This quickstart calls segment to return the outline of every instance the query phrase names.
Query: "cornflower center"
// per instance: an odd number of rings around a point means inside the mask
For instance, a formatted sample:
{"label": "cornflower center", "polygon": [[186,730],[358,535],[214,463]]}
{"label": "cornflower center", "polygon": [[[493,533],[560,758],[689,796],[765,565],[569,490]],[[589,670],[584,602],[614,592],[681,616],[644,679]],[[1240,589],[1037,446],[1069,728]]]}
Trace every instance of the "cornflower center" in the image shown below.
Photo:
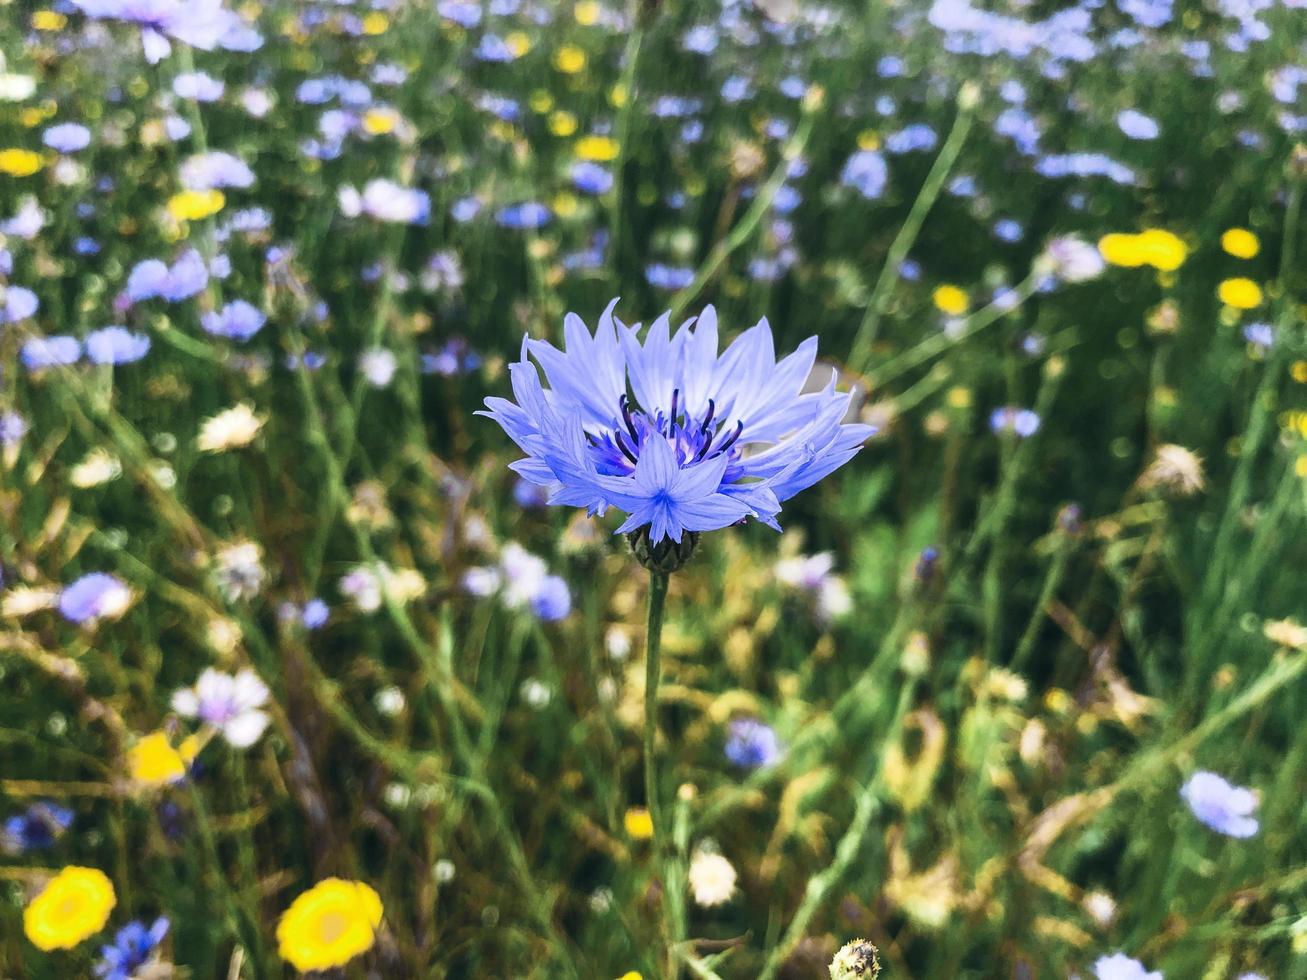
{"label": "cornflower center", "polygon": [[600,472],[606,475],[629,475],[635,468],[643,448],[651,438],[663,438],[673,450],[680,468],[723,455],[733,462],[739,457],[738,441],[743,431],[743,421],[737,420],[734,425],[723,424],[717,419],[715,402],[710,398],[702,417],[696,417],[680,405],[680,390],[675,389],[669,411],[658,410],[651,415],[633,405],[625,393],[619,398],[618,413],[613,419],[609,430],[597,435],[586,432]]}

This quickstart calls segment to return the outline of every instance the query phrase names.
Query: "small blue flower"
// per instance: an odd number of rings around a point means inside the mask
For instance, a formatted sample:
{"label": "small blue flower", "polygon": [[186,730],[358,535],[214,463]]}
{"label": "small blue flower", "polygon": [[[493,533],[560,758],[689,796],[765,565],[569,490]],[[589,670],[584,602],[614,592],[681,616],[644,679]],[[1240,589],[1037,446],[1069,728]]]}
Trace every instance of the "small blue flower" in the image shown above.
{"label": "small blue flower", "polygon": [[82,576],[61,591],[58,601],[59,612],[68,620],[77,624],[83,624],[108,615],[115,615],[125,609],[130,599],[130,591],[122,581],[111,574],[97,572]]}
{"label": "small blue flower", "polygon": [[737,718],[730,723],[724,753],[727,759],[736,766],[747,769],[758,769],[773,765],[782,756],[782,750],[777,736],[773,728],[760,720],[753,718]]}
{"label": "small blue flower", "polygon": [[47,128],[42,135],[42,140],[45,145],[58,152],[67,154],[79,151],[86,148],[90,144],[91,138],[90,130],[85,126],[75,123],[62,123]]}
{"label": "small blue flower", "polygon": [[101,960],[94,966],[95,976],[107,980],[130,980],[140,969],[148,963],[169,931],[169,920],[161,916],[148,927],[139,920],[130,922],[115,933],[114,942],[101,948]]}
{"label": "small blue flower", "polygon": [[11,286],[3,291],[3,306],[0,310],[0,323],[15,323],[31,317],[39,310],[40,304],[38,297],[29,289],[19,286]]}
{"label": "small blue flower", "polygon": [[571,598],[570,591],[565,581],[559,576],[549,575],[542,579],[536,592],[530,600],[531,607],[536,616],[546,622],[554,622],[564,619],[571,612]]}
{"label": "small blue flower", "polygon": [[602,195],[612,188],[614,181],[612,173],[600,165],[590,161],[579,161],[573,165],[570,175],[573,185],[582,192],[595,195]]}
{"label": "small blue flower", "polygon": [[1255,835],[1259,828],[1259,821],[1252,815],[1257,806],[1257,799],[1249,789],[1232,785],[1219,775],[1208,771],[1198,771],[1193,774],[1181,789],[1181,796],[1199,821],[1214,831],[1236,838],[1246,838]]}
{"label": "small blue flower", "polygon": [[1119,113],[1117,117],[1117,125],[1124,134],[1131,139],[1145,141],[1156,139],[1160,132],[1159,124],[1152,118],[1134,109],[1128,109]]}
{"label": "small blue flower", "polygon": [[[657,320],[639,341],[639,327],[627,327],[613,316],[614,300],[604,312],[593,336],[574,313],[564,320],[565,352],[546,341],[524,338],[521,360],[509,367],[516,402],[489,397],[485,414],[497,421],[528,457],[511,465],[520,476],[550,491],[550,504],[585,507],[594,515],[613,507],[629,515],[618,534],[648,526],[653,545],[668,537],[679,543],[684,533],[720,529],[752,516],[777,529],[781,503],[848,462],[874,430],[871,426],[843,423],[852,396],[835,391],[835,371],[820,389],[808,386],[818,347],[815,336],[804,342],[795,353],[776,361],[771,328],[764,318],[719,354],[716,312],[711,306],[672,334],[667,313]],[[551,387],[547,395],[532,356],[543,368]]]}
{"label": "small blue flower", "polygon": [[1033,410],[1008,406],[993,409],[990,419],[990,427],[993,432],[1000,435],[1007,434],[1014,435],[1020,438],[1026,438],[1036,433],[1040,426],[1040,418]]}
{"label": "small blue flower", "polygon": [[246,301],[238,299],[229,302],[219,311],[209,311],[202,316],[201,323],[204,330],[211,335],[225,337],[243,343],[255,336],[266,322],[266,316],[261,310]]}
{"label": "small blue flower", "polygon": [[92,363],[104,365],[117,365],[130,363],[141,360],[149,351],[151,344],[150,338],[142,334],[134,333],[121,326],[108,326],[92,332],[86,337],[85,346],[87,357]]}
{"label": "small blue flower", "polygon": [[24,366],[30,371],[36,371],[55,366],[66,366],[77,362],[81,355],[81,344],[77,339],[66,335],[56,335],[47,337],[32,337],[25,341],[20,351],[20,358]]}
{"label": "small blue flower", "polygon": [[318,597],[308,601],[304,606],[300,614],[301,621],[306,629],[315,630],[325,625],[331,613],[326,602]]}
{"label": "small blue flower", "polygon": [[74,816],[72,811],[62,806],[49,802],[38,802],[29,806],[26,810],[7,819],[0,835],[0,851],[9,854],[20,855],[29,851],[49,849],[62,834],[71,826]]}
{"label": "small blue flower", "polygon": [[888,166],[881,154],[873,150],[860,150],[849,157],[840,173],[840,183],[851,188],[867,199],[878,199],[883,192],[888,179]]}

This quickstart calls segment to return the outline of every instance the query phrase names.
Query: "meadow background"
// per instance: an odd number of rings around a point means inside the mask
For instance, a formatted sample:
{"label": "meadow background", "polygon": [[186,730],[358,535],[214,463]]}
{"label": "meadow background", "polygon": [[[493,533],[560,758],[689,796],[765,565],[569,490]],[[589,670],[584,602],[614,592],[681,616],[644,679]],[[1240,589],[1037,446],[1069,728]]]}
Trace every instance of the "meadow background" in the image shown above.
{"label": "meadow background", "polygon": [[[148,61],[139,24],[100,17],[146,3],[0,4],[0,761],[0,977],[90,977],[128,922],[168,924],[118,976],[287,977],[275,926],[295,897],[331,875],[369,884],[385,908],[372,944],[337,974],[352,977],[822,977],[842,944],[865,936],[890,977],[1307,977],[1306,634],[1307,396],[1305,235],[1299,220],[1307,157],[1307,12],[1299,0],[1082,0],[1081,4],[537,2],[249,2],[230,7],[241,27]],[[879,432],[850,464],[785,506],[782,536],[755,523],[706,535],[692,564],[673,576],[664,635],[659,767],[684,863],[685,936],[668,967],[663,878],[644,831],[641,740],[646,577],[606,519],[546,506],[506,468],[519,453],[478,408],[503,394],[524,334],[560,341],[567,310],[592,325],[613,297],[628,324],[715,306],[727,339],[766,316],[784,352],[812,334]],[[116,895],[107,923],[66,950],[42,950],[26,935],[24,908],[64,866],[101,869]],[[203,670],[254,671],[270,692],[253,743],[179,711]],[[1254,791],[1257,832],[1236,838],[1180,792],[1202,770]],[[1174,234],[1153,248],[1122,238],[1099,269],[1098,239],[1150,228]]]}

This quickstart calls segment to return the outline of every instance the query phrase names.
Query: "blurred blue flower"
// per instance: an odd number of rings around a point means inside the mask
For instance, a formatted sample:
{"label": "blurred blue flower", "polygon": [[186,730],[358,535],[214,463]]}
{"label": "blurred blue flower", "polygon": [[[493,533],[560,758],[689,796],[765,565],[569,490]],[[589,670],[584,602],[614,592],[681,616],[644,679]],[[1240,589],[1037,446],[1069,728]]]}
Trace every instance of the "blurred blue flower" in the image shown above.
{"label": "blurred blue flower", "polygon": [[3,306],[0,310],[0,323],[15,323],[26,319],[32,316],[38,311],[40,304],[36,294],[26,287],[16,286],[10,286],[0,293],[0,298],[3,302]]}
{"label": "blurred blue flower", "polygon": [[1145,141],[1156,139],[1160,132],[1160,128],[1156,120],[1134,109],[1127,109],[1119,113],[1116,118],[1117,124],[1122,133],[1131,139]]}
{"label": "blurred blue flower", "polygon": [[84,149],[89,145],[91,138],[90,130],[85,126],[75,123],[62,123],[47,128],[42,135],[42,140],[45,145],[61,153],[72,153]]}
{"label": "blurred blue flower", "polygon": [[554,622],[564,619],[571,612],[571,598],[570,591],[565,581],[559,576],[550,575],[542,579],[538,589],[530,601],[531,608],[538,618],[546,622]]}
{"label": "blurred blue flower", "polygon": [[501,226],[514,229],[534,229],[539,228],[547,224],[551,217],[551,213],[547,207],[537,202],[525,202],[507,206],[499,210],[495,216],[496,222]]}
{"label": "blurred blue flower", "polygon": [[1029,437],[1039,430],[1040,424],[1039,416],[1032,410],[1010,406],[995,408],[990,416],[990,429],[997,434],[1008,434],[1023,438]]}
{"label": "blurred blue flower", "polygon": [[169,920],[161,916],[148,927],[139,920],[132,921],[117,931],[112,944],[101,946],[101,960],[94,967],[95,976],[107,980],[131,980],[149,961],[169,931]]}
{"label": "blurred blue flower", "polygon": [[24,366],[30,371],[34,371],[55,366],[66,366],[77,362],[81,355],[81,344],[77,339],[66,335],[55,335],[47,337],[31,337],[24,342],[20,350],[20,358]]}
{"label": "blurred blue flower", "polygon": [[147,61],[153,65],[171,53],[170,38],[202,50],[210,50],[218,46],[233,50],[247,51],[258,47],[261,40],[258,34],[247,27],[236,14],[224,8],[221,0],[70,0],[74,5],[90,18],[119,20],[136,24],[141,28],[141,38]]}
{"label": "blurred blue flower", "polygon": [[120,579],[108,573],[96,572],[82,576],[64,588],[59,595],[58,606],[60,613],[70,622],[81,624],[106,616],[116,615],[124,609],[130,599],[130,590]]}
{"label": "blurred blue flower", "polygon": [[0,447],[6,448],[16,446],[22,439],[28,430],[27,422],[21,414],[11,411],[0,413]]}
{"label": "blurred blue flower", "polygon": [[221,99],[225,90],[224,82],[202,72],[188,72],[177,75],[173,80],[172,87],[174,94],[181,98],[203,103],[215,102]]}
{"label": "blurred blue flower", "polygon": [[33,850],[44,850],[52,847],[55,842],[72,824],[74,817],[73,811],[52,802],[38,802],[31,805],[23,812],[7,818],[0,834],[0,852],[12,855],[20,855]]}
{"label": "blurred blue flower", "polygon": [[114,325],[105,327],[92,332],[85,338],[85,348],[88,359],[95,364],[106,365],[117,365],[130,363],[141,360],[149,351],[151,344],[149,337],[143,334],[134,333],[121,326]]}
{"label": "blurred blue flower", "polygon": [[774,729],[757,718],[738,718],[730,722],[724,752],[727,759],[736,766],[747,769],[758,769],[773,765],[782,755],[781,745]]}
{"label": "blurred blue flower", "polygon": [[225,337],[243,343],[255,336],[266,322],[266,315],[256,307],[241,298],[225,303],[221,310],[205,312],[201,319],[202,328],[211,335]]}
{"label": "blurred blue flower", "polygon": [[572,166],[570,175],[573,185],[583,192],[588,194],[601,195],[611,189],[614,183],[614,177],[610,171],[598,164],[590,161],[578,161]]}
{"label": "blurred blue flower", "polygon": [[[604,311],[594,335],[574,313],[565,319],[566,352],[545,341],[523,338],[522,359],[509,367],[516,402],[489,397],[485,414],[500,424],[528,457],[511,465],[520,476],[550,491],[550,504],[583,507],[599,515],[611,506],[630,515],[617,531],[622,534],[648,525],[651,543],[681,540],[683,533],[723,528],[751,516],[775,528],[782,503],[850,460],[874,431],[871,426],[843,423],[852,396],[835,391],[835,372],[815,391],[808,384],[816,358],[817,338],[806,340],[794,354],[776,361],[770,325],[763,319],[719,355],[716,311],[710,306],[671,334],[668,314],[657,319],[640,343],[638,327],[626,327],[612,315],[616,300]],[[551,386],[547,396],[532,356],[541,364]]]}
{"label": "blurred blue flower", "polygon": [[1246,838],[1255,835],[1259,828],[1259,821],[1252,815],[1257,806],[1257,799],[1249,789],[1232,785],[1219,775],[1208,771],[1198,771],[1193,774],[1181,789],[1181,796],[1199,821],[1214,831],[1236,838]]}

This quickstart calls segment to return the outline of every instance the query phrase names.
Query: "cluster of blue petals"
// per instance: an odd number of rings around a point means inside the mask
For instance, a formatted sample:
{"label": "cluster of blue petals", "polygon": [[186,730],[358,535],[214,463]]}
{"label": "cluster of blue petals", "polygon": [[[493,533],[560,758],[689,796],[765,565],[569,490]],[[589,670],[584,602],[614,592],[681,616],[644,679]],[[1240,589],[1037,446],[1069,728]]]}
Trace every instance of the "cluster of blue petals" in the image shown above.
{"label": "cluster of blue petals", "polygon": [[848,422],[851,394],[836,391],[834,369],[824,383],[813,383],[817,338],[806,339],[795,352],[777,361],[771,328],[764,318],[719,353],[717,316],[711,305],[673,333],[666,313],[640,337],[640,325],[627,326],[614,316],[615,299],[604,312],[593,335],[578,316],[569,313],[564,324],[565,351],[544,340],[524,338],[521,360],[509,367],[515,400],[488,397],[484,414],[497,421],[527,456],[511,465],[521,477],[547,491],[549,504],[585,507],[594,515],[613,508],[629,515],[617,533],[626,533],[648,525],[651,541],[680,541],[684,533],[715,530],[753,517],[776,529],[781,503],[848,462],[874,430],[872,426]]}

